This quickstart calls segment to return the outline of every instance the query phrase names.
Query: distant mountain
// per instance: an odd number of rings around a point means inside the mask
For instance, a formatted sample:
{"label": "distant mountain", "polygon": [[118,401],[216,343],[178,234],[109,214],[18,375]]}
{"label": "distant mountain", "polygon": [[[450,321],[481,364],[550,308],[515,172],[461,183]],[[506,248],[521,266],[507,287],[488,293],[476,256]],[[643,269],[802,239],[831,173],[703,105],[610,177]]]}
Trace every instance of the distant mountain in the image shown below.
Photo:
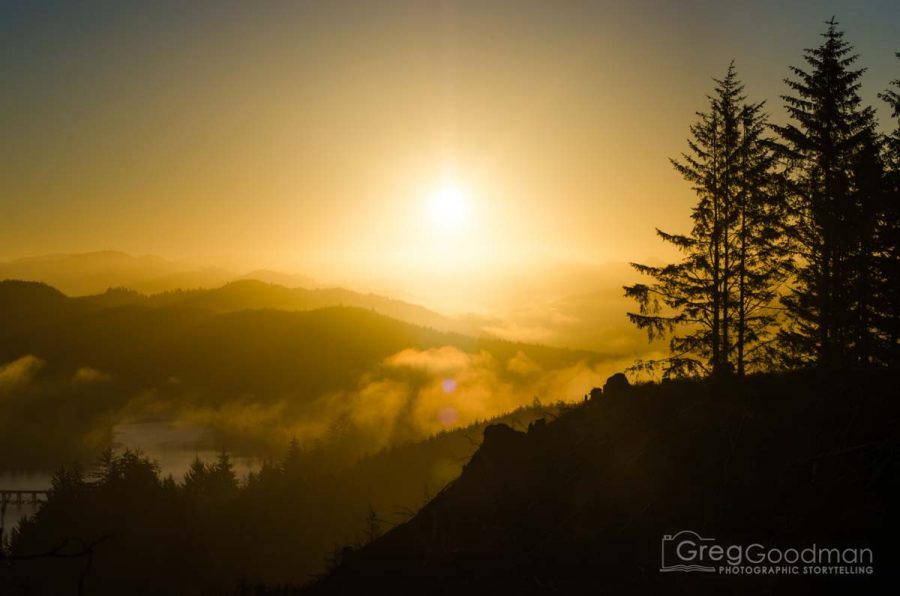
{"label": "distant mountain", "polygon": [[267,270],[257,270],[241,276],[220,268],[203,268],[188,264],[178,263],[154,256],[132,256],[115,250],[69,255],[48,255],[20,259],[0,264],[0,279],[31,281],[47,284],[70,296],[83,297],[85,301],[100,307],[139,305],[154,307],[181,304],[221,312],[250,309],[309,310],[332,306],[350,306],[367,309],[416,325],[474,335],[484,333],[477,326],[465,321],[452,319],[420,306],[374,294],[365,294],[342,288],[319,288],[310,277]]}
{"label": "distant mountain", "polygon": [[[900,500],[900,444],[896,430],[898,377],[894,370],[840,375],[798,373],[782,376],[758,376],[741,383],[687,382],[615,388],[543,425],[533,425],[526,434],[502,425],[487,426],[482,444],[457,479],[410,520],[359,550],[345,549],[336,570],[303,594],[547,594],[790,593],[794,594],[893,593],[897,578],[897,504]],[[770,548],[867,548],[872,550],[872,572],[859,571],[860,565],[844,564],[844,571],[820,570],[821,576],[803,571],[805,560],[793,577],[783,571],[716,572],[727,560],[691,559],[703,539],[721,547],[744,545],[742,566],[782,564],[780,558],[753,560],[748,546],[758,543],[763,554]],[[707,564],[712,573],[682,573],[685,564]],[[675,551],[684,535],[694,539],[679,550],[685,558],[679,560]],[[675,572],[664,573],[661,568],[680,564]]]}
{"label": "distant mountain", "polygon": [[320,283],[311,277],[303,275],[287,273],[265,269],[258,269],[240,276],[241,280],[255,280],[271,284],[294,288],[300,287],[307,288],[312,288],[319,287]]}
{"label": "distant mountain", "polygon": [[465,322],[451,319],[423,307],[373,294],[364,294],[341,288],[326,288],[318,289],[290,288],[257,280],[246,279],[229,283],[215,289],[176,290],[147,296],[124,288],[112,288],[101,294],[83,297],[86,302],[105,307],[113,306],[136,305],[155,307],[180,305],[209,310],[220,313],[252,309],[266,309],[292,311],[311,310],[333,306],[345,306],[367,309],[411,324],[433,328],[438,330],[477,334],[479,329]]}
{"label": "distant mountain", "polygon": [[176,263],[156,256],[132,256],[118,251],[100,251],[80,254],[56,254],[18,259],[0,264],[0,279],[13,279],[43,282],[73,296],[100,293],[111,287],[124,287],[143,292],[158,292],[180,288],[193,288],[218,286],[236,278],[234,274],[223,269]]}
{"label": "distant mountain", "polygon": [[[528,271],[500,272],[487,277],[471,279],[468,287],[441,288],[459,294],[462,306],[468,293],[491,298],[468,303],[478,311],[449,317],[414,303],[337,287],[325,287],[307,276],[260,269],[245,274],[168,260],[154,256],[132,256],[122,252],[104,251],[80,254],[39,256],[0,263],[0,279],[39,281],[55,287],[70,296],[90,296],[90,301],[105,307],[142,304],[149,306],[171,305],[186,300],[220,312],[250,308],[302,310],[341,305],[365,308],[417,325],[469,335],[487,335],[517,341],[595,351],[624,360],[652,357],[651,352],[666,350],[662,342],[647,344],[646,335],[629,322],[625,313],[636,305],[623,295],[622,284],[639,281],[638,275],[625,263],[603,263],[594,265],[556,263]],[[402,281],[396,280],[388,285],[400,291]],[[426,300],[416,299],[417,304],[431,304]]]}
{"label": "distant mountain", "polygon": [[[533,383],[538,376],[547,380],[547,391],[562,392],[589,382],[597,354],[462,335],[408,323],[363,308],[336,306],[307,310],[286,310],[325,303],[361,301],[432,321],[439,316],[403,303],[336,290],[295,290],[249,281],[235,282],[217,290],[167,293],[148,297],[128,290],[114,290],[95,297],[70,298],[43,283],[6,281],[0,284],[0,369],[31,371],[14,395],[3,396],[4,418],[0,422],[0,447],[38,433],[42,438],[29,453],[49,459],[79,453],[79,445],[96,447],[122,416],[182,417],[255,454],[283,444],[294,429],[312,424],[313,437],[331,434],[330,425],[341,425],[343,436],[363,425],[380,443],[354,437],[357,452],[366,453],[382,442],[413,439],[443,427],[438,418],[442,401],[470,410],[464,423],[479,415],[494,415],[530,401],[532,393],[513,399],[509,392]],[[455,382],[443,390],[447,398],[432,394],[442,380],[455,376],[473,392],[473,402],[458,401]],[[451,425],[458,417],[454,410],[443,418]],[[490,391],[499,388],[497,396],[487,400]]]}
{"label": "distant mountain", "polygon": [[297,389],[310,388],[311,374],[319,384],[328,370],[329,381],[320,388],[333,387],[353,380],[347,373],[355,366],[374,365],[378,360],[407,347],[427,347],[452,342],[450,338],[363,310],[337,307],[313,311],[295,312],[239,309],[247,296],[241,291],[254,284],[242,282],[213,293],[176,292],[178,299],[161,306],[149,305],[148,300],[127,292],[114,291],[107,305],[94,304],[89,300],[69,298],[43,284],[6,281],[0,288],[0,303],[5,307],[0,315],[0,363],[31,353],[56,367],[74,370],[85,364],[120,378],[128,385],[164,384],[172,376],[205,387],[253,387],[260,393],[278,386]]}
{"label": "distant mountain", "polygon": [[[404,349],[426,349],[451,346],[467,352],[485,350],[507,359],[520,351],[539,363],[571,363],[594,356],[587,352],[577,352],[443,332],[394,319],[367,309],[348,306],[315,307],[339,303],[375,304],[430,321],[440,321],[440,316],[412,305],[340,290],[294,290],[251,281],[234,282],[216,290],[176,292],[147,297],[124,290],[112,290],[96,303],[92,298],[70,298],[43,284],[9,281],[0,283],[0,304],[5,305],[0,317],[0,363],[30,353],[58,366],[91,365],[133,384],[160,383],[173,376],[200,386],[265,391],[280,387],[303,395],[304,391],[334,389],[356,378],[350,375]],[[40,312],[40,318],[23,316]]]}
{"label": "distant mountain", "polygon": [[[43,283],[8,280],[2,280],[0,284],[0,337],[6,336],[11,337],[26,329],[31,330],[45,328],[94,310],[95,306],[71,299],[58,290]],[[0,364],[6,361],[0,356]]]}
{"label": "distant mountain", "polygon": [[0,316],[9,317],[15,316],[22,317],[32,314],[49,314],[59,310],[66,310],[70,308],[76,308],[75,303],[58,290],[43,283],[8,280],[1,280],[0,285]]}

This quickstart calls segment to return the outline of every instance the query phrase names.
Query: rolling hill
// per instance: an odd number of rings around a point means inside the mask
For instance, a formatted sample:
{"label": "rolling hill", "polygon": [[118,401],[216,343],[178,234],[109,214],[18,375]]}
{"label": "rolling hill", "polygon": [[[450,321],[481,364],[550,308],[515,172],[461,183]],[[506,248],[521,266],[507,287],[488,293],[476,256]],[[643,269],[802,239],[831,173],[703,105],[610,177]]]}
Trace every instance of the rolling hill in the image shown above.
{"label": "rolling hill", "polygon": [[123,306],[128,305],[158,307],[178,305],[205,309],[217,312],[228,312],[252,309],[265,309],[291,311],[312,310],[333,306],[355,307],[374,311],[386,316],[419,326],[432,327],[439,330],[472,333],[477,333],[477,329],[472,325],[445,317],[423,307],[373,294],[365,294],[341,288],[290,288],[253,279],[232,281],[220,287],[208,289],[176,290],[147,295],[125,288],[110,288],[105,293],[81,297],[83,301],[100,306]]}
{"label": "rolling hill", "polygon": [[[275,310],[272,306],[314,305],[326,299],[316,292],[309,293],[253,282],[239,282],[212,291],[182,292],[151,297],[120,291],[105,295],[107,299],[71,298],[48,286],[29,282],[0,281],[0,366],[20,376],[3,397],[6,415],[0,425],[0,445],[11,445],[24,436],[42,436],[30,453],[36,458],[52,462],[64,455],[84,456],[105,442],[117,421],[154,417],[175,418],[210,429],[217,443],[259,454],[282,448],[293,434],[313,440],[349,433],[361,454],[397,440],[412,440],[452,425],[499,414],[531,401],[528,387],[538,384],[540,394],[549,399],[578,397],[591,387],[600,357],[590,352],[572,351],[444,332],[403,322],[368,309],[340,305],[312,310]],[[389,419],[379,419],[376,412],[388,412]],[[356,432],[363,428],[377,438]]]}

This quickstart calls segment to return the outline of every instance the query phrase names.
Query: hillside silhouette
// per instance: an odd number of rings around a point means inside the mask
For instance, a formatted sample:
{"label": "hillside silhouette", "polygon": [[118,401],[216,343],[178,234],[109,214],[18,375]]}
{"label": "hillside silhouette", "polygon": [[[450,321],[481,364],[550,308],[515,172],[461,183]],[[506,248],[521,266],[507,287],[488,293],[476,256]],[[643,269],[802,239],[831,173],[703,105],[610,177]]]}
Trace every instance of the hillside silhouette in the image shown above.
{"label": "hillside silhouette", "polygon": [[[482,444],[457,480],[408,521],[361,549],[346,549],[336,571],[300,594],[392,593],[396,594],[713,593],[805,593],[887,593],[897,582],[896,546],[898,485],[897,374],[884,371],[859,375],[795,374],[753,376],[742,383],[684,382],[613,388],[550,422],[520,432],[503,425],[487,426]],[[868,547],[876,552],[873,575],[784,577],[659,573],[661,538],[686,529],[728,543],[805,546],[811,543]]]}
{"label": "hillside silhouette", "polygon": [[[49,503],[14,535],[0,582],[4,594],[56,594],[70,592],[82,581],[86,593],[249,594],[541,594],[598,592],[656,594],[671,591],[697,593],[889,593],[895,581],[898,481],[897,374],[884,371],[842,375],[807,372],[751,376],[741,382],[683,381],[633,386],[616,376],[583,404],[527,407],[509,415],[374,454],[349,465],[339,463],[327,449],[302,450],[294,446],[242,483],[236,479],[227,452],[214,462],[196,462],[184,478],[161,479],[153,462],[134,452],[104,455],[86,473],[70,467],[56,474]],[[686,530],[721,543],[802,548],[809,545],[868,548],[875,552],[871,573],[782,576],[661,573],[661,540]],[[28,557],[60,547],[67,557]]]}

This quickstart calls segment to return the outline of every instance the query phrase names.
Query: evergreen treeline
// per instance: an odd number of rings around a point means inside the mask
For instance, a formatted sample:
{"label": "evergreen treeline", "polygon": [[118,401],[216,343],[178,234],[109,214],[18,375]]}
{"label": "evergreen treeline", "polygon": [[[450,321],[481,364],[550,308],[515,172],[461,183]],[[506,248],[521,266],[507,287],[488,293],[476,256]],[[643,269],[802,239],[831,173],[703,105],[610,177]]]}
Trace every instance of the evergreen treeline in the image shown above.
{"label": "evergreen treeline", "polygon": [[[316,455],[293,444],[281,461],[266,464],[242,482],[238,479],[230,456],[224,450],[213,463],[195,460],[181,481],[160,477],[158,464],[136,451],[107,452],[88,474],[77,468],[65,468],[54,476],[48,499],[36,515],[22,519],[0,554],[0,593],[57,594],[233,594],[240,585],[303,583],[324,566],[327,553],[338,543],[360,545],[376,537],[384,520],[396,521],[391,511],[380,510],[380,517],[363,501],[376,491],[353,482],[343,471],[331,470],[317,462]],[[405,479],[394,477],[392,482],[403,486]],[[384,491],[400,498],[396,488]],[[425,496],[420,485],[418,498]]]}
{"label": "evergreen treeline", "polygon": [[319,535],[325,535],[337,525],[335,508],[350,503],[335,503],[336,480],[311,467],[311,461],[293,448],[282,461],[267,465],[240,484],[228,453],[223,452],[213,464],[197,459],[179,483],[170,476],[161,479],[157,464],[137,451],[107,452],[88,474],[77,468],[63,469],[54,476],[48,499],[35,516],[22,520],[9,541],[6,555],[10,560],[0,572],[0,592],[50,594],[77,593],[108,594],[233,593],[238,580],[303,581],[313,558],[321,560]]}
{"label": "evergreen treeline", "polygon": [[457,475],[478,445],[485,426],[501,421],[523,428],[540,417],[555,417],[568,408],[561,403],[520,408],[503,416],[412,443],[386,449],[348,465],[330,444],[303,448],[294,440],[280,459],[266,463],[244,480],[238,479],[230,455],[223,451],[213,463],[196,459],[182,478],[162,477],[157,463],[137,451],[105,452],[89,470],[68,466],[55,473],[47,501],[34,516],[22,519],[0,547],[0,594],[233,594],[240,588],[252,594],[259,585],[300,585],[338,562],[346,553],[376,538],[383,530],[405,520]]}
{"label": "evergreen treeline", "polygon": [[[897,362],[900,351],[900,308],[898,235],[900,194],[900,126],[887,135],[880,134],[873,107],[863,105],[859,95],[862,68],[855,68],[857,57],[832,18],[819,47],[804,51],[805,67],[791,67],[792,77],[785,81],[791,91],[782,97],[790,121],[783,126],[769,124],[764,102],[748,102],[732,62],[708,99],[708,107],[691,127],[687,151],[672,165],[692,186],[698,198],[692,213],[693,229],[685,235],[657,232],[684,255],[679,262],[663,266],[633,265],[636,270],[653,278],[652,283],[625,286],[626,295],[635,299],[640,308],[627,316],[652,339],[669,337],[669,356],[663,360],[636,363],[636,369],[661,369],[664,378],[815,366],[832,368],[882,366]],[[894,80],[893,87],[879,96],[892,106],[894,119],[900,119],[900,82]]]}

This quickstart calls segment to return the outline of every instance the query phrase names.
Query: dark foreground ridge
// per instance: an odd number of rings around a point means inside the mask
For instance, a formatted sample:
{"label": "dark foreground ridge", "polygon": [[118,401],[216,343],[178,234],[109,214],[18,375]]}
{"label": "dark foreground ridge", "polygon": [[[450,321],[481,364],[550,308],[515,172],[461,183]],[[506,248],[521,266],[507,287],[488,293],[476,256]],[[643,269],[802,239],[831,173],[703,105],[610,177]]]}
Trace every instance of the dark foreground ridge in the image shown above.
{"label": "dark foreground ridge", "polygon": [[[304,590],[304,594],[484,594],[845,593],[882,593],[896,585],[898,547],[898,377],[894,372],[823,376],[810,373],[758,376],[739,382],[690,382],[630,387],[621,384],[593,394],[590,402],[544,424],[533,424],[525,434],[500,424],[486,428],[483,443],[458,479],[409,520],[358,551],[346,549],[334,572]],[[800,562],[797,575],[726,575],[708,572],[661,572],[664,536],[674,536],[687,529],[722,546],[759,544],[782,549],[807,547],[870,548],[873,556],[870,574],[853,564],[824,576],[807,574]]]}

